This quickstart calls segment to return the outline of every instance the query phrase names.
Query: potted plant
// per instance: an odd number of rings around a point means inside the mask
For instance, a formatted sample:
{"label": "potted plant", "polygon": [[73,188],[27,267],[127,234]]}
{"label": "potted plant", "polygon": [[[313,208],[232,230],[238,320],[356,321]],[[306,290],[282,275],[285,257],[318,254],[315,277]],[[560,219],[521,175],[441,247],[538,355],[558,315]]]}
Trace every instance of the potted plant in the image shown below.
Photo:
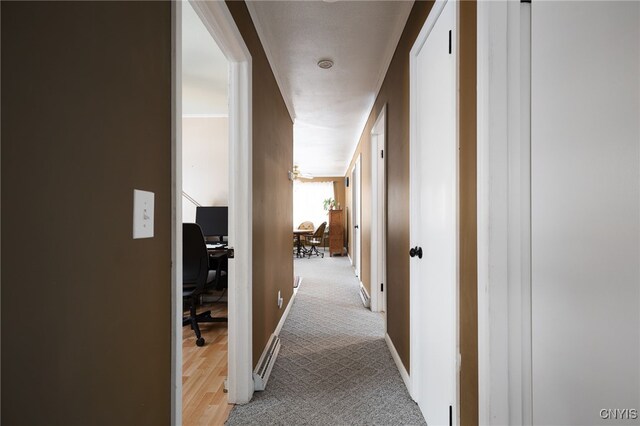
{"label": "potted plant", "polygon": [[324,210],[326,211],[335,209],[336,203],[335,199],[331,198],[328,198],[323,201],[324,206]]}

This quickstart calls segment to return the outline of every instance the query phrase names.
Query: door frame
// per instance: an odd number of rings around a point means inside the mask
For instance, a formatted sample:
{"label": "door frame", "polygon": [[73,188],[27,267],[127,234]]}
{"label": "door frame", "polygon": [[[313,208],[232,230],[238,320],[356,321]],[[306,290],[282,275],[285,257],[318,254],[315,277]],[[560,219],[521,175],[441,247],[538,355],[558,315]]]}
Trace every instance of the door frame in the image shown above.
{"label": "door frame", "polygon": [[[412,47],[409,55],[410,69],[410,170],[417,170],[420,166],[417,162],[417,157],[411,153],[416,152],[418,146],[417,133],[417,124],[419,120],[417,113],[417,68],[418,56],[448,2],[455,0],[436,0],[423,26]],[[421,311],[422,305],[415,297],[410,297],[410,360],[409,373],[411,380],[411,386],[410,390],[412,398],[417,401],[422,386],[418,381],[416,371],[420,369],[420,364],[415,361],[424,359],[424,353],[418,342],[418,331],[421,327],[422,318],[415,314]],[[456,262],[457,266],[455,320],[457,361],[455,390],[456,406],[453,415],[453,424],[458,424],[460,419],[460,336],[459,297],[460,286],[459,277],[459,255],[460,251],[459,238],[460,217],[459,210],[459,154],[456,162],[457,174],[456,183],[457,187],[456,206]],[[417,213],[411,200],[416,198],[412,195],[417,185],[414,174],[410,172],[410,224],[418,221]],[[459,148],[459,99],[456,93],[456,124],[455,133],[456,143]],[[457,93],[459,84],[458,79],[459,69],[459,49],[454,47],[456,56],[455,81]],[[456,35],[453,41],[455,46],[458,40],[460,8],[456,6]],[[410,276],[410,294],[418,294],[415,290],[417,283]]]}
{"label": "door frame", "polygon": [[372,216],[371,233],[371,311],[376,312],[385,312],[385,333],[386,331],[386,292],[382,288],[386,283],[386,235],[387,231],[386,222],[386,158],[384,154],[386,143],[386,103],[379,114],[371,130],[371,151],[372,189],[371,212]]}
{"label": "door frame", "polygon": [[530,137],[530,46],[531,4],[518,2],[477,2],[477,181],[478,325],[478,362],[479,424],[532,424],[531,280]]}
{"label": "door frame", "polygon": [[[229,62],[229,231],[229,245],[235,249],[235,259],[229,263],[228,315],[228,399],[230,403],[246,403],[252,398],[254,386],[252,372],[252,212],[252,58],[229,10],[224,2],[207,2],[189,1]],[[171,368],[171,423],[179,426],[182,422],[182,205],[182,109],[181,28],[182,2],[172,2],[172,162],[172,324],[171,335],[172,345]]]}
{"label": "door frame", "polygon": [[361,176],[362,178],[361,167],[361,154],[358,154],[352,170],[352,179],[353,184],[352,191],[352,221],[353,243],[354,248],[352,261],[355,273],[362,287],[361,255],[362,249],[362,242],[361,215],[362,206],[361,199],[362,189]]}

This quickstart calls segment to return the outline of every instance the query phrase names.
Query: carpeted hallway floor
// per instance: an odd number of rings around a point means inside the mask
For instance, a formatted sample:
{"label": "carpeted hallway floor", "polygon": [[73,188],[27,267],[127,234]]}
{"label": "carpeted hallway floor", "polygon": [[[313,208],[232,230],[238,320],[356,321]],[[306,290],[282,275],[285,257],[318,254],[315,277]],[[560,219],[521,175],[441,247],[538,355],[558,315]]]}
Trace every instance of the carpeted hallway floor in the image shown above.
{"label": "carpeted hallway floor", "polygon": [[411,400],[384,340],[384,327],[383,316],[363,307],[359,294],[358,282],[346,257],[330,257],[326,254],[325,258],[295,259],[295,271],[303,280],[288,317],[280,334],[281,349],[265,391],[256,393],[249,404],[235,407],[229,417],[227,425],[349,425],[353,424],[406,425],[426,424],[416,404]]}

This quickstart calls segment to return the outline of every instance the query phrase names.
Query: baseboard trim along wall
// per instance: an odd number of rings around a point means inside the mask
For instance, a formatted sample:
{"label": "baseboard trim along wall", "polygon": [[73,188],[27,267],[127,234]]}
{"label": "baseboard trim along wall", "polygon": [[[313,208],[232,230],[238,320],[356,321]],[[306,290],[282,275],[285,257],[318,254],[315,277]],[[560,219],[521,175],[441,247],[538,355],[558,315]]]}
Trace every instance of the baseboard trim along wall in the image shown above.
{"label": "baseboard trim along wall", "polygon": [[360,284],[360,291],[359,293],[365,307],[365,308],[369,308],[371,299],[367,291],[364,287],[361,281]]}
{"label": "baseboard trim along wall", "polygon": [[271,336],[263,352],[253,373],[254,385],[254,391],[261,391],[265,390],[270,374],[280,349],[280,339],[274,332]]}
{"label": "baseboard trim along wall", "polygon": [[276,328],[274,332],[271,336],[261,356],[253,373],[254,385],[254,391],[263,391],[266,387],[270,374],[275,362],[280,349],[280,343],[279,334],[289,313],[296,295],[297,291],[294,291]]}
{"label": "baseboard trim along wall", "polygon": [[294,289],[294,291],[280,320],[274,332],[275,335],[279,335],[279,334],[281,330],[293,304],[293,302],[297,293],[297,289]]}
{"label": "baseboard trim along wall", "polygon": [[411,379],[404,365],[401,360],[393,343],[389,335],[385,332],[385,340],[390,351],[393,359],[398,369],[407,389],[409,393],[413,398],[412,392]]}

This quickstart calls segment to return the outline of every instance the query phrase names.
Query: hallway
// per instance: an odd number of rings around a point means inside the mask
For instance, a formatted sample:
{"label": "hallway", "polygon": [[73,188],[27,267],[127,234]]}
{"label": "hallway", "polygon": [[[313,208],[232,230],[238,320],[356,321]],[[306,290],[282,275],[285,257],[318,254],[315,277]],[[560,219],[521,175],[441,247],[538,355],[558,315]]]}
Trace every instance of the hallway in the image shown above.
{"label": "hallway", "polygon": [[288,317],[280,334],[281,348],[265,391],[256,393],[249,404],[235,407],[228,420],[228,425],[270,424],[425,424],[417,405],[412,401],[400,376],[384,340],[384,321],[382,316],[364,308],[358,293],[358,283],[347,257],[327,257],[323,258],[296,259],[294,263],[296,274],[302,276],[303,280]]}

